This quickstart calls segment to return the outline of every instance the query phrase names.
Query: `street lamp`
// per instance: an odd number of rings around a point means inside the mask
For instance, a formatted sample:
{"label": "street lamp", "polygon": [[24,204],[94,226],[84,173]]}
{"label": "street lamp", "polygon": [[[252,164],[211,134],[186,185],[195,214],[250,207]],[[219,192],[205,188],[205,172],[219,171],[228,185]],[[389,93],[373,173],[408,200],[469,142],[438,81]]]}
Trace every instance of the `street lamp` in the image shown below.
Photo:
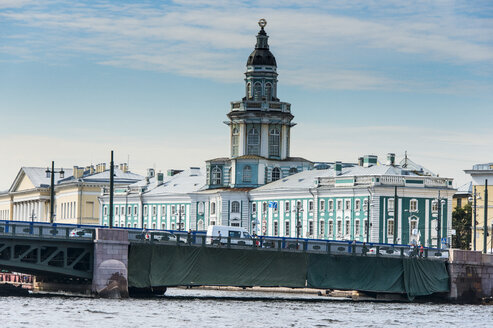
{"label": "street lamp", "polygon": [[302,226],[299,215],[301,211],[302,213],[303,211],[303,209],[300,201],[296,205],[296,206],[295,210],[292,211],[296,213],[296,227],[297,239],[299,239],[301,234],[300,231],[302,227]]}
{"label": "street lamp", "polygon": [[54,161],[52,161],[52,164],[51,171],[48,167],[46,170],[46,177],[49,178],[51,177],[51,182],[50,209],[50,223],[53,223],[54,219],[54,178],[56,173],[59,173],[60,180],[64,178],[64,172],[63,168],[59,171],[55,171],[54,165]]}
{"label": "street lamp", "polygon": [[438,206],[437,221],[437,228],[436,226],[437,234],[437,240],[438,238],[437,245],[438,250],[440,253],[441,245],[441,227],[442,211],[442,207],[445,203],[445,199],[440,197],[440,191],[438,194],[438,198],[434,200],[436,201]]}
{"label": "street lamp", "polygon": [[476,251],[476,241],[477,219],[476,215],[477,204],[477,200],[481,199],[480,194],[479,196],[476,192],[476,186],[474,186],[474,189],[473,196],[468,198],[469,202],[473,201],[473,246],[473,250]]}

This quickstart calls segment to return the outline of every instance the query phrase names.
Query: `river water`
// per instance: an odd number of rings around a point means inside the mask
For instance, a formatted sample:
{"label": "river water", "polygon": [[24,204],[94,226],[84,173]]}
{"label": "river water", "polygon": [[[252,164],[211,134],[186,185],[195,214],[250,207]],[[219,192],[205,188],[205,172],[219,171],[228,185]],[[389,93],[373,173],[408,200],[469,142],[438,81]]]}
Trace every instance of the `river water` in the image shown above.
{"label": "river water", "polygon": [[435,304],[356,302],[345,300],[336,300],[321,296],[282,293],[221,291],[193,289],[169,289],[164,298],[115,300],[69,297],[0,297],[0,327],[184,327],[367,327],[493,327],[493,306]]}

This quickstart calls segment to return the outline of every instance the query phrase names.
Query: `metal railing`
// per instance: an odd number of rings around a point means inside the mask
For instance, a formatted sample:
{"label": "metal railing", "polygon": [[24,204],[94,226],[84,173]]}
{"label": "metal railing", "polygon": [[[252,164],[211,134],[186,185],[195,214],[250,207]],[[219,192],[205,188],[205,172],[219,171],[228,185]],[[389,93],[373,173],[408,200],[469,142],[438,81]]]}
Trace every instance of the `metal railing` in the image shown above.
{"label": "metal railing", "polygon": [[90,241],[94,240],[97,226],[76,225],[66,224],[33,222],[0,220],[0,237],[5,236],[11,237],[41,239],[59,239],[82,240]]}

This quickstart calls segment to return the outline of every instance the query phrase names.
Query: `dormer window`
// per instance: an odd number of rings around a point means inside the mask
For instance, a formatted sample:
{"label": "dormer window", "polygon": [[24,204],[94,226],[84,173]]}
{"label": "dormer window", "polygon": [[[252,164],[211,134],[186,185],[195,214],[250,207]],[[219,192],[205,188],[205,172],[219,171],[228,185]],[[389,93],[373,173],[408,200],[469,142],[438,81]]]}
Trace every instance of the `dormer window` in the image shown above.
{"label": "dormer window", "polygon": [[212,175],[211,184],[214,185],[220,185],[221,183],[221,175],[222,171],[220,167],[216,166],[212,169]]}
{"label": "dormer window", "polygon": [[252,171],[251,166],[248,165],[243,168],[243,182],[251,182],[252,178]]}

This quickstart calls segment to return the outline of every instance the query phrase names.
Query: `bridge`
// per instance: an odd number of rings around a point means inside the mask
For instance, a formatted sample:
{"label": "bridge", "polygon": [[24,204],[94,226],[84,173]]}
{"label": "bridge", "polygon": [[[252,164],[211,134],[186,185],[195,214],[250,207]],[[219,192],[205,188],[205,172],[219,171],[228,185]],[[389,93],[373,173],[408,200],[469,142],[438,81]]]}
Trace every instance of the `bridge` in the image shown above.
{"label": "bridge", "polygon": [[137,290],[156,289],[173,286],[249,286],[335,289],[356,290],[365,292],[402,294],[411,299],[436,293],[447,293],[450,289],[450,277],[447,270],[448,250],[425,248],[422,253],[407,245],[398,245],[295,238],[261,237],[253,242],[227,237],[218,242],[213,240],[203,232],[193,232],[189,235],[182,231],[144,231],[136,229],[110,229],[106,227],[84,226],[13,221],[0,221],[0,268],[44,277],[76,279],[87,281],[91,287],[92,293],[102,296],[127,296],[128,288]]}

